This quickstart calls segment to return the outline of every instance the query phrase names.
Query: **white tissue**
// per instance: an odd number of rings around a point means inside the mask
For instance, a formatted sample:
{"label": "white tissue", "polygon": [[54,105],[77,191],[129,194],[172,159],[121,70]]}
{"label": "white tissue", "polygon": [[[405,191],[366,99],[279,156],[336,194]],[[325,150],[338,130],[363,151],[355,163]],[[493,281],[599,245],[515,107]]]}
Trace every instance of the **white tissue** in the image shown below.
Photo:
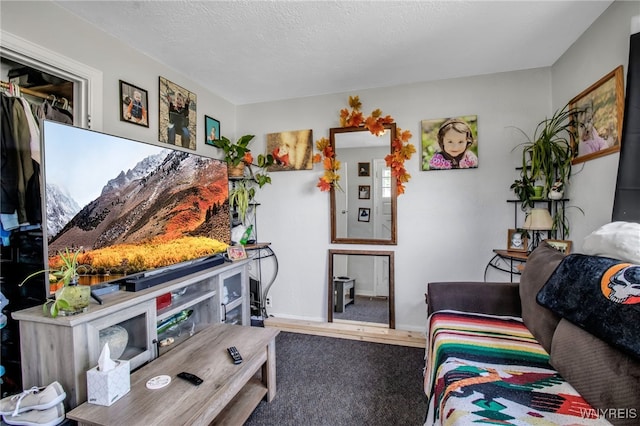
{"label": "white tissue", "polygon": [[98,359],[98,370],[102,372],[110,371],[115,368],[116,364],[110,357],[110,350],[108,344],[106,342]]}

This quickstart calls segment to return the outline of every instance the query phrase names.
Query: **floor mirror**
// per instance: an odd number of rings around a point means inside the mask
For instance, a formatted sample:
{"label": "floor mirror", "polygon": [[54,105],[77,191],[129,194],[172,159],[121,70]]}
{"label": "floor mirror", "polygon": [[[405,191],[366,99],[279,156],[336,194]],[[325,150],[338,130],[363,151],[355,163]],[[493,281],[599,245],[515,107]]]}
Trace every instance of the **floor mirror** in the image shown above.
{"label": "floor mirror", "polygon": [[329,250],[328,269],[328,322],[356,322],[382,326],[395,329],[394,293],[394,252],[390,251],[362,250]]}

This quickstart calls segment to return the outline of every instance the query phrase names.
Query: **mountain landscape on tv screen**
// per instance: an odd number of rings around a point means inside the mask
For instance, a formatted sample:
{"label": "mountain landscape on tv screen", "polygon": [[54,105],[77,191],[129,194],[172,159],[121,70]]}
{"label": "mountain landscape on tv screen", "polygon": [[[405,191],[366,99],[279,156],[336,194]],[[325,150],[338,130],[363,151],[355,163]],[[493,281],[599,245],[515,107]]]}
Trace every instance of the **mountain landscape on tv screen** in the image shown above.
{"label": "mountain landscape on tv screen", "polygon": [[[221,161],[174,150],[162,150],[157,154],[141,159],[133,169],[121,172],[103,185],[101,194],[94,200],[83,206],[67,196],[64,188],[55,188],[47,184],[47,220],[49,257],[66,248],[82,248],[84,258],[79,261],[93,266],[95,272],[101,273],[105,270],[129,273],[170,264],[222,251],[230,240],[227,168]],[[134,255],[144,259],[130,258],[136,250],[143,250]],[[106,257],[113,257],[111,266],[107,262]]]}

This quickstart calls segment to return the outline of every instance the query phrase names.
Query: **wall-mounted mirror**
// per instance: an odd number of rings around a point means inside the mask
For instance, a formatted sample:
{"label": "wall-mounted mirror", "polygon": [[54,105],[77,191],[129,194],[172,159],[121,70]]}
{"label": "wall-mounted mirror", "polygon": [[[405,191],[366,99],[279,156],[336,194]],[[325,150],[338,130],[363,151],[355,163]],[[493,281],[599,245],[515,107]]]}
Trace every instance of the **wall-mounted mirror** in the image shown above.
{"label": "wall-mounted mirror", "polygon": [[386,326],[391,329],[395,329],[394,290],[394,251],[345,250],[329,250],[328,290],[328,322],[359,322],[374,323]]}
{"label": "wall-mounted mirror", "polygon": [[373,135],[369,130],[361,127],[330,128],[330,142],[338,160],[342,163],[340,185],[343,191],[332,188],[330,193],[331,207],[331,243],[396,245],[396,203],[397,195],[395,179],[384,159],[392,151],[391,144],[396,135],[396,124],[392,123],[384,126],[386,131],[380,136]]}

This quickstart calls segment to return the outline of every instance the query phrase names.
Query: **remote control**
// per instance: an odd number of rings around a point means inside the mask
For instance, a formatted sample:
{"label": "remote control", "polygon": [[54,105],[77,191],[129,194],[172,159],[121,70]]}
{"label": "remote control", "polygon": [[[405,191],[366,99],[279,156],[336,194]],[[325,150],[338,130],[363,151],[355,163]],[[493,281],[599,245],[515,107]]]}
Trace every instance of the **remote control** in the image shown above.
{"label": "remote control", "polygon": [[242,358],[239,352],[235,346],[232,346],[227,349],[229,353],[233,360],[234,364],[239,364],[242,362]]}
{"label": "remote control", "polygon": [[182,372],[177,375],[177,377],[181,378],[190,382],[196,386],[200,385],[203,381],[204,380],[195,375],[190,373],[184,372]]}

